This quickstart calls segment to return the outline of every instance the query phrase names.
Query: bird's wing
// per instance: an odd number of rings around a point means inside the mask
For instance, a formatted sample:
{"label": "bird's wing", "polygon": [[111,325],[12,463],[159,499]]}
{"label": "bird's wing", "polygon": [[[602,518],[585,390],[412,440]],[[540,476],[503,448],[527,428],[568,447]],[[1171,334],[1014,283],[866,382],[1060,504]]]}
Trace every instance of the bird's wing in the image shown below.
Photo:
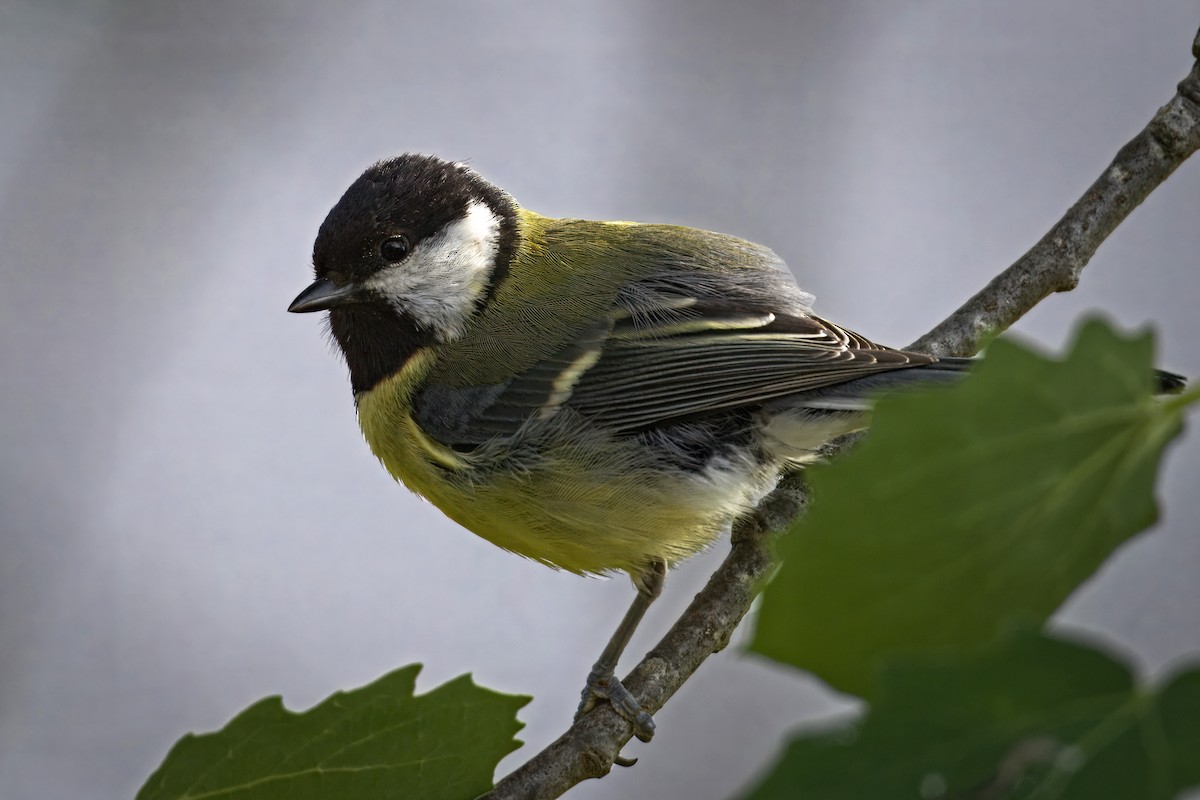
{"label": "bird's wing", "polygon": [[616,326],[596,364],[579,377],[566,404],[609,428],[620,430],[643,429],[681,418],[726,409],[755,406],[771,400],[837,385],[873,374],[933,363],[934,358],[880,346],[853,332],[810,314],[790,315],[713,303],[696,305],[697,317],[654,328]]}
{"label": "bird's wing", "polygon": [[754,406],[775,399],[828,387],[883,372],[932,363],[935,358],[880,346],[859,335],[810,314],[771,311],[764,304],[678,296],[655,307],[619,308],[610,318],[594,326],[553,357],[544,360],[502,385],[475,390],[454,389],[452,398],[438,389],[427,389],[420,399],[417,419],[430,434],[448,444],[469,446],[515,433],[530,419],[549,417],[566,407],[615,431],[640,430],[715,411]]}

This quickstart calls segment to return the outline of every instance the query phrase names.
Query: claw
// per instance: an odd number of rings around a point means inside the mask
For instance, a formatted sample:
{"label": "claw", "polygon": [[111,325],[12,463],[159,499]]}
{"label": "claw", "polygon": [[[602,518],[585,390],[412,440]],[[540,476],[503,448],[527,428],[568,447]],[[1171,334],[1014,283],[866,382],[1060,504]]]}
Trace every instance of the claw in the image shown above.
{"label": "claw", "polygon": [[584,688],[581,694],[581,701],[575,716],[576,721],[598,704],[600,700],[607,700],[621,716],[633,723],[634,735],[643,742],[649,742],[653,737],[656,727],[652,716],[639,705],[634,697],[615,676],[612,671],[598,663],[589,674]]}

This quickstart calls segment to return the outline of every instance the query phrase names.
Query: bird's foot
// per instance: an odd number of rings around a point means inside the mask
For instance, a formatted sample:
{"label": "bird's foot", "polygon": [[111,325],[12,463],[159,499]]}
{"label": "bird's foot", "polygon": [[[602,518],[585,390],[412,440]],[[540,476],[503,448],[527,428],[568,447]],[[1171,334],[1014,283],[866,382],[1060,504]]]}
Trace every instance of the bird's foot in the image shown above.
{"label": "bird's foot", "polygon": [[619,714],[633,724],[634,734],[640,741],[649,742],[655,733],[655,724],[652,716],[639,705],[633,696],[615,675],[612,669],[597,664],[588,675],[585,687],[581,694],[581,701],[575,716],[576,722],[602,700],[607,700]]}

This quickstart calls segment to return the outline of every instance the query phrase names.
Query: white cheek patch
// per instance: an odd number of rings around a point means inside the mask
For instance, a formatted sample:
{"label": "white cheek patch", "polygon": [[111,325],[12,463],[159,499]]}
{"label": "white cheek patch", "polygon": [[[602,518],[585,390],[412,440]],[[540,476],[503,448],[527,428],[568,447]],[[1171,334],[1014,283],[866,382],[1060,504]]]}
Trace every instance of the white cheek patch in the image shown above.
{"label": "white cheek patch", "polygon": [[439,234],[420,243],[403,262],[384,269],[363,283],[381,296],[398,312],[414,319],[444,341],[455,339],[462,335],[493,270],[498,247],[500,220],[486,204],[477,201],[470,204],[464,217],[448,224]]}

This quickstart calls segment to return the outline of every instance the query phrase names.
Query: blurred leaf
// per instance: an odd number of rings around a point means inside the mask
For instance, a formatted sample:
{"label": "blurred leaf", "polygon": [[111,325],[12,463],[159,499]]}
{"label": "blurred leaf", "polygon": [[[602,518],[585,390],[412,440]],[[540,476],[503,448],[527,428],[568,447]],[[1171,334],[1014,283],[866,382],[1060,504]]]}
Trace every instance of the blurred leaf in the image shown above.
{"label": "blurred leaf", "polygon": [[971,798],[1055,798],[1059,800],[1165,800],[1200,782],[1200,669],[1177,676],[1166,688],[1153,693],[1135,689],[1129,669],[1100,651],[1024,631],[979,654],[937,658],[931,656],[885,670],[880,695],[863,720],[835,729],[805,734],[793,740],[765,780],[748,795],[749,800],[806,797],[836,800]]}
{"label": "blurred leaf", "polygon": [[813,503],[807,516],[778,544],[784,566],[766,589],[752,647],[760,653],[814,673],[839,690],[870,696],[881,659],[891,654],[987,644],[1014,619],[1044,620],[1121,544],[1157,519],[1153,489],[1162,448],[1180,431],[1182,409],[1195,395],[1162,401],[1152,397],[1152,342],[1149,334],[1123,339],[1097,320],[1085,323],[1065,361],[1050,360],[1003,339],[995,342],[971,376],[955,386],[898,393],[880,400],[866,439],[841,459],[809,470]]}
{"label": "blurred leaf", "polygon": [[530,698],[498,693],[475,685],[468,676],[460,677],[418,697],[413,694],[419,664],[397,670],[358,690],[336,693],[308,711],[297,713],[285,709],[277,696],[254,703],[217,733],[183,736],[139,792],[138,800],[173,798],[245,800],[267,798],[296,800],[372,798],[438,798],[465,800],[490,790],[497,761],[520,745],[513,735],[523,726],[514,715]]}

